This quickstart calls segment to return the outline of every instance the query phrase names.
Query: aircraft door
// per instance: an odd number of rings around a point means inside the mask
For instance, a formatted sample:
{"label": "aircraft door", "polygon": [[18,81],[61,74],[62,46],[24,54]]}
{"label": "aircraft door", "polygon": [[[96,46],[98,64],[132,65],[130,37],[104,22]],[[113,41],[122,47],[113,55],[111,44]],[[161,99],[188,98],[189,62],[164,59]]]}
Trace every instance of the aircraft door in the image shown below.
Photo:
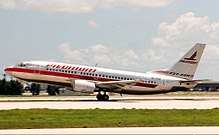
{"label": "aircraft door", "polygon": [[29,67],[29,68],[33,69],[35,74],[40,74],[40,66],[36,65],[33,65]]}

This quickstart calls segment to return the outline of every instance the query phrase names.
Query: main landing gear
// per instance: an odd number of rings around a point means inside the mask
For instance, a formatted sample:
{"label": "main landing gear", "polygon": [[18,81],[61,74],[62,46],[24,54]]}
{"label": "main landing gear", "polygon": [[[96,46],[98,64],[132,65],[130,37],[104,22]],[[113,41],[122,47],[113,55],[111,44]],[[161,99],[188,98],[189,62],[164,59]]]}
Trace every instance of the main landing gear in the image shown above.
{"label": "main landing gear", "polygon": [[98,101],[108,101],[109,100],[109,96],[107,95],[105,91],[104,90],[102,94],[101,91],[99,91],[96,97]]}

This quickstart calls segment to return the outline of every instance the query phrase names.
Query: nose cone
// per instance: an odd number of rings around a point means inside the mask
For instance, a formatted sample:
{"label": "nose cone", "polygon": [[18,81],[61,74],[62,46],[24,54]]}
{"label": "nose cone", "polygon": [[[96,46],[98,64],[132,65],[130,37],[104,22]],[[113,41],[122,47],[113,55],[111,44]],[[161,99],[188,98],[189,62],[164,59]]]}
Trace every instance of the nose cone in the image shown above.
{"label": "nose cone", "polygon": [[8,66],[10,67],[6,67],[4,70],[5,73],[10,75],[12,73],[13,67],[14,66]]}

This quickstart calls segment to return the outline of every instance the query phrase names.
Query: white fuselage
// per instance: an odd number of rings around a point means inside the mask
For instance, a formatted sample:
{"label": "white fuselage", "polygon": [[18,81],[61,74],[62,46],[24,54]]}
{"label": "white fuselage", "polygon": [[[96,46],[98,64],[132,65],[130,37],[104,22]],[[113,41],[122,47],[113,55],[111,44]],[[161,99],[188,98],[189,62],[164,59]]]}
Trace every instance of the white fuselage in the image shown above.
{"label": "white fuselage", "polygon": [[147,73],[141,73],[125,71],[94,67],[84,66],[69,64],[51,62],[41,61],[32,61],[28,62],[24,62],[18,65],[9,67],[5,69],[5,72],[16,78],[27,81],[34,82],[53,84],[69,87],[71,87],[71,80],[86,80],[90,82],[118,81],[125,80],[138,80],[142,82],[134,85],[130,85],[126,86],[121,89],[109,90],[107,91],[114,92],[121,92],[129,94],[143,94],[149,92],[165,92],[170,90],[174,87],[179,87],[183,85],[178,82],[181,81],[185,81],[185,79],[175,77],[151,72]]}

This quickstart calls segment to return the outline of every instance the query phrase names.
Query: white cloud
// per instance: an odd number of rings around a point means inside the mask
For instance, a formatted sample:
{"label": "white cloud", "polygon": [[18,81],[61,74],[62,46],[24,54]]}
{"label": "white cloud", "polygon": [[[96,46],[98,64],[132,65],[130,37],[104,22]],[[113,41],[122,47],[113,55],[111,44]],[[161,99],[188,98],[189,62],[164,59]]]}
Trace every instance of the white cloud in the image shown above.
{"label": "white cloud", "polygon": [[189,12],[184,14],[177,18],[175,22],[170,23],[164,22],[159,25],[159,27],[158,36],[153,38],[152,40],[153,44],[161,46],[170,46],[174,44],[179,44],[191,42],[206,42],[212,44],[219,43],[219,39],[215,37],[219,34],[219,22],[213,22],[206,16],[201,17],[195,16],[195,14],[191,12]]}
{"label": "white cloud", "polygon": [[147,53],[144,53],[144,56],[145,60],[149,62],[149,61],[152,62],[157,61],[158,59],[158,61],[162,59],[162,55],[164,54],[159,53],[158,55],[158,51],[151,49],[147,49]]}
{"label": "white cloud", "polygon": [[[217,61],[219,60],[219,37],[218,39],[219,31],[219,21],[211,21],[208,16],[196,16],[193,12],[189,12],[184,14],[183,14],[177,18],[176,19],[175,21],[171,22],[163,22],[159,25],[158,34],[157,36],[152,38],[152,44],[156,46],[158,48],[165,50],[166,50],[170,53],[167,53],[165,57],[163,57],[163,61],[168,60],[166,59],[172,60],[179,56],[180,58],[181,54],[185,54],[184,50],[189,48],[197,42],[206,43],[207,45],[203,58],[201,62],[201,63],[205,64],[200,66],[201,73],[198,74],[204,74],[203,76],[209,77],[210,79],[213,75],[209,72],[217,73],[219,74]],[[167,64],[170,61],[166,61]],[[208,67],[208,69],[205,68]]]}
{"label": "white cloud", "polygon": [[[101,2],[101,6],[104,7],[112,8],[113,7],[126,7],[137,8],[152,7],[150,8],[161,7],[166,6],[173,2],[173,0],[102,0]],[[100,4],[100,1],[99,2]]]}
{"label": "white cloud", "polygon": [[88,26],[92,28],[97,28],[97,26],[98,26],[96,21],[94,20],[89,20],[88,22]]}
{"label": "white cloud", "polygon": [[15,8],[16,4],[17,3],[13,0],[0,0],[0,8],[7,9],[11,9]]}
{"label": "white cloud", "polygon": [[208,56],[209,58],[208,59],[218,60],[219,54],[219,45],[215,46],[217,45],[211,45],[207,47]]}
{"label": "white cloud", "polygon": [[58,12],[81,13],[85,13],[93,11],[96,9],[107,8],[123,7],[130,8],[143,8],[147,7],[154,8],[159,7],[166,6],[173,2],[173,0],[0,0],[0,8],[8,9],[27,10],[47,11],[52,12]]}
{"label": "white cloud", "polygon": [[118,69],[124,69],[133,71],[137,71],[146,72],[148,68],[149,69],[157,68],[159,67],[157,63],[159,63],[160,65],[161,54],[157,53],[156,51],[151,49],[141,50],[137,50],[130,48],[124,48],[110,47],[106,45],[100,44],[98,44],[83,48],[77,48],[72,45],[68,43],[62,43],[64,44],[60,44],[58,49],[63,57],[63,62],[79,64],[86,65],[94,65],[98,64],[98,66],[111,68]]}
{"label": "white cloud", "polygon": [[134,50],[130,49],[123,49],[121,50],[117,48],[108,47],[108,46],[100,44],[94,45],[90,47],[86,48],[73,48],[72,45],[71,45],[67,43],[62,43],[64,44],[59,45],[59,49],[63,55],[64,57],[64,61],[66,62],[82,64],[93,65],[97,64],[100,65],[110,67],[116,66],[117,67],[131,67],[135,66],[139,64],[140,56]]}

